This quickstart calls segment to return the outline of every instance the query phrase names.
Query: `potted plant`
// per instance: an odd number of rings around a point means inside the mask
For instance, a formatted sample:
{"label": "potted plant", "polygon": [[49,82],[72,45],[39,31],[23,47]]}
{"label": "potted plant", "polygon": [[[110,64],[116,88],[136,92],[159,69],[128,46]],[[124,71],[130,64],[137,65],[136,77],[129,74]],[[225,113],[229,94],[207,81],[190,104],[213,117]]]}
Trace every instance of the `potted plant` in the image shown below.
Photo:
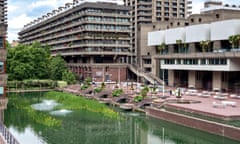
{"label": "potted plant", "polygon": [[165,49],[166,47],[165,43],[162,43],[158,46],[157,50],[159,53]]}
{"label": "potted plant", "polygon": [[210,48],[210,41],[208,40],[204,40],[206,41],[201,41],[200,44],[202,51],[203,52],[208,52]]}

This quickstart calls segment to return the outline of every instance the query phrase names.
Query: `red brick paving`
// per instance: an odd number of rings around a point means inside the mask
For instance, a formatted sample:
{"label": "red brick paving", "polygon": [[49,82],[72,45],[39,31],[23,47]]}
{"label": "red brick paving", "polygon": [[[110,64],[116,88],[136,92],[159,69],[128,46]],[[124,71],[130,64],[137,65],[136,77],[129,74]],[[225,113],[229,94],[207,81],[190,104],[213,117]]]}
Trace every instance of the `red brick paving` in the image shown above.
{"label": "red brick paving", "polygon": [[6,144],[6,143],[3,139],[2,135],[0,133],[0,144]]}

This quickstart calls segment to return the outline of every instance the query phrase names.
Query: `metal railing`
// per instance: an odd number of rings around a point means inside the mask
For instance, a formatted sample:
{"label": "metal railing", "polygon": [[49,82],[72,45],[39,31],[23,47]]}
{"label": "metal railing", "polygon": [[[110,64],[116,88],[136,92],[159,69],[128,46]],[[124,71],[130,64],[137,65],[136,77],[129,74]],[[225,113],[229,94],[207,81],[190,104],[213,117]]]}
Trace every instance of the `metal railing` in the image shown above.
{"label": "metal railing", "polygon": [[5,140],[7,144],[20,144],[15,138],[9,131],[6,127],[1,121],[0,124],[0,132]]}

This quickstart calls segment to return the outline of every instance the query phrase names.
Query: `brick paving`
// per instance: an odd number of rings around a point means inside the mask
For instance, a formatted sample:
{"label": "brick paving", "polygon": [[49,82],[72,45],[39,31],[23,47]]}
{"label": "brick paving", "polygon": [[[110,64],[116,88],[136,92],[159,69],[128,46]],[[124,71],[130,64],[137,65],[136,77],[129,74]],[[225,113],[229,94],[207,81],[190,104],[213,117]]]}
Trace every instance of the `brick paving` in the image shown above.
{"label": "brick paving", "polygon": [[[221,100],[218,100],[214,98],[214,95],[212,95],[206,98],[207,97],[202,97],[195,95],[196,96],[183,95],[183,99],[186,100],[193,100],[200,101],[200,103],[184,104],[180,104],[172,103],[167,105],[177,108],[184,109],[182,110],[194,111],[200,113],[219,117],[224,118],[231,118],[235,117],[236,118],[240,118],[240,99],[234,99],[229,97],[224,101],[231,101],[236,102],[236,106],[234,107],[230,106],[226,106],[223,108],[221,108],[213,107],[213,102],[221,103]],[[161,99],[162,96],[163,98],[163,93],[161,92],[160,92],[156,94],[151,94],[149,93],[148,97],[155,99],[155,100],[158,99],[163,102],[164,100],[169,99],[176,99],[176,97],[174,96],[170,96],[169,92],[164,93],[165,98],[166,97],[168,98],[164,99]],[[131,98],[137,95],[139,95],[134,93],[135,90],[136,92],[136,85],[134,85],[134,91],[129,90],[131,86],[121,85],[121,87],[125,92],[125,93],[129,94],[130,99]],[[80,86],[78,85],[68,86],[68,90],[77,91],[79,91]],[[115,89],[113,87],[117,84],[112,84],[114,85],[106,85],[106,88],[109,90]],[[197,92],[200,93],[201,93],[201,91]],[[168,88],[166,87],[166,89],[170,89]]]}
{"label": "brick paving", "polygon": [[0,144],[6,144],[6,143],[3,139],[2,135],[0,133]]}

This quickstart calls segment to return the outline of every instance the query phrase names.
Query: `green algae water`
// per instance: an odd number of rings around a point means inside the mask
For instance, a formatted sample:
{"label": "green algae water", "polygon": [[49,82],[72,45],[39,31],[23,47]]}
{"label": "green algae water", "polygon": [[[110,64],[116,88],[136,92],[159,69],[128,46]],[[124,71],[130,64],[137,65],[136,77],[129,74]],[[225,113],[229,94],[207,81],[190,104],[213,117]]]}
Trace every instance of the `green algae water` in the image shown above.
{"label": "green algae water", "polygon": [[[142,114],[130,112],[123,112],[116,109],[118,108],[110,108],[118,112],[118,117],[113,117],[107,116],[102,113],[82,109],[74,110],[60,110],[59,113],[65,113],[55,115],[51,114],[54,110],[41,111],[33,109],[32,105],[40,102],[44,99],[44,95],[41,93],[29,93],[23,94],[9,94],[9,101],[7,109],[4,114],[5,116],[4,123],[21,144],[239,144],[240,142],[229,139],[222,136],[218,136],[186,127],[149,117]],[[46,105],[50,105],[50,103],[46,103]]]}

